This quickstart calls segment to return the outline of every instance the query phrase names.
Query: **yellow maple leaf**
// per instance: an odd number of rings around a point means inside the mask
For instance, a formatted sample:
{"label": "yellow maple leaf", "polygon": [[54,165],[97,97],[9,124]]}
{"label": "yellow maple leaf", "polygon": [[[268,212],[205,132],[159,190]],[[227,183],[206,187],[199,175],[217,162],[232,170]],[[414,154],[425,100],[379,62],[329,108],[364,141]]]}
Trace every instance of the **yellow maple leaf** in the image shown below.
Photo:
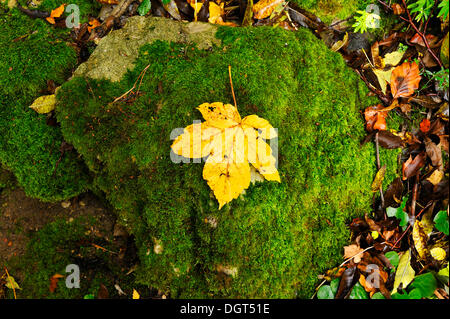
{"label": "yellow maple leaf", "polygon": [[175,154],[189,158],[203,158],[208,156],[203,171],[203,177],[213,191],[221,209],[225,204],[238,197],[243,191],[249,187],[252,177],[250,163],[266,180],[280,182],[280,177],[276,165],[276,160],[269,145],[264,141],[277,137],[277,132],[268,121],[255,115],[250,115],[242,119],[236,107],[230,104],[224,104],[219,102],[201,104],[198,108],[206,122],[195,123],[186,127],[181,135],[176,138],[171,147]]}

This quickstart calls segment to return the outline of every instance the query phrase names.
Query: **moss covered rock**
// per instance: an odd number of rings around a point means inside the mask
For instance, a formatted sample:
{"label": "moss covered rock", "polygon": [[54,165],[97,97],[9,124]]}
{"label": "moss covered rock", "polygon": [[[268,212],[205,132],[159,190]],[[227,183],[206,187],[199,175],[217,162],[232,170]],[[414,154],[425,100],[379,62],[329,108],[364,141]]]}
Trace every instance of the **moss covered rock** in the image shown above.
{"label": "moss covered rock", "polygon": [[[15,174],[19,183],[29,196],[36,197],[46,201],[55,201],[71,197],[78,194],[86,189],[89,181],[86,168],[75,152],[66,152],[57,165],[61,156],[60,149],[63,140],[59,127],[46,125],[47,116],[38,114],[29,108],[34,99],[44,94],[47,87],[47,80],[52,80],[58,85],[64,82],[71,72],[77,62],[76,52],[69,44],[69,29],[56,29],[41,19],[31,19],[15,8],[10,10],[5,4],[0,4],[0,161]],[[57,1],[42,1],[42,9],[59,5]],[[82,1],[73,2],[81,5]]]}
{"label": "moss covered rock", "polygon": [[[340,260],[342,246],[350,237],[345,223],[369,210],[371,194],[370,185],[376,172],[374,149],[370,144],[360,147],[359,143],[364,135],[364,125],[360,110],[374,102],[367,97],[367,89],[339,55],[330,51],[308,31],[289,32],[278,28],[218,28],[213,42],[205,50],[189,39],[185,24],[152,18],[132,17],[123,30],[113,32],[102,40],[92,58],[104,54],[104,59],[80,67],[75,76],[58,91],[57,113],[65,139],[74,145],[96,177],[94,183],[120,212],[122,220],[136,237],[141,263],[138,274],[140,282],[158,288],[174,297],[309,297],[317,280],[317,275]],[[281,183],[256,183],[237,199],[218,210],[219,206],[202,175],[203,163],[174,163],[170,160],[171,130],[182,128],[202,118],[196,107],[205,102],[221,101],[229,103],[233,102],[228,75],[228,65],[232,66],[234,90],[241,116],[256,114],[266,119],[279,130],[278,160]],[[88,70],[113,64],[125,43],[134,48],[136,40],[131,37],[144,38],[130,60],[119,77],[115,71],[91,78]],[[167,31],[167,23],[179,25],[165,38],[173,41],[162,41],[153,36]],[[112,102],[134,86],[134,90],[119,101]]]}
{"label": "moss covered rock", "polygon": [[368,4],[376,2],[377,1],[365,0],[292,0],[292,2],[296,4],[302,8],[307,10],[313,13],[326,23],[331,23],[335,19],[345,19],[349,17],[353,14],[358,10],[365,9]]}

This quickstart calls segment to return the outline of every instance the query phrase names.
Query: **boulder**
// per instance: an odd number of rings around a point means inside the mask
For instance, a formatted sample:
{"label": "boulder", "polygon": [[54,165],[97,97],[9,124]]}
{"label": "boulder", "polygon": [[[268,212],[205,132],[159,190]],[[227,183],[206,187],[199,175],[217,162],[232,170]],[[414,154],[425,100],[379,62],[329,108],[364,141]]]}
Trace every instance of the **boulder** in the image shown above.
{"label": "boulder", "polygon": [[[234,28],[135,16],[129,19],[125,27],[103,38],[89,60],[78,68],[71,80],[62,85],[57,94],[57,115],[65,139],[75,147],[94,176],[93,187],[103,192],[119,213],[121,221],[135,237],[140,259],[137,282],[157,288],[173,297],[274,298],[311,297],[320,273],[342,261],[342,247],[349,239],[348,222],[370,210],[371,184],[376,172],[374,147],[370,143],[359,146],[365,134],[361,110],[376,102],[367,96],[368,90],[339,54],[332,52],[308,30],[303,29],[293,32],[271,27]],[[219,204],[202,176],[203,162],[175,163],[170,160],[171,130],[185,127],[202,118],[197,108],[201,103],[218,101],[233,104],[228,68],[230,64],[238,111],[242,117],[255,114],[269,121],[278,131],[278,168],[282,182],[256,182],[237,198],[219,209]]]}

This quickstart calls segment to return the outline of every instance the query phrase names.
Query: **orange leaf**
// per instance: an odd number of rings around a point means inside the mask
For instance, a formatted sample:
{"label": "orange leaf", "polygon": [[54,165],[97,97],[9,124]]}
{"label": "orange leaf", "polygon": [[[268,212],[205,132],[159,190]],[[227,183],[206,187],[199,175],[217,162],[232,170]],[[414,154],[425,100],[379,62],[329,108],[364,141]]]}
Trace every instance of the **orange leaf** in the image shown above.
{"label": "orange leaf", "polygon": [[421,77],[419,74],[419,69],[418,65],[414,62],[405,62],[394,69],[391,75],[390,82],[393,98],[406,97],[411,96],[418,87]]}
{"label": "orange leaf", "polygon": [[47,17],[46,20],[51,24],[55,24],[55,21],[53,17]]}
{"label": "orange leaf", "polygon": [[45,19],[51,24],[55,24],[55,22],[54,18],[57,18],[61,16],[64,11],[65,5],[66,4],[62,4],[62,5],[55,9],[51,11],[50,16]]}
{"label": "orange leaf", "polygon": [[94,29],[102,24],[96,19],[92,19],[89,21],[89,25],[91,25],[87,27],[89,33]]}
{"label": "orange leaf", "polygon": [[274,10],[278,4],[284,1],[285,0],[261,0],[253,6],[254,18],[257,19],[263,19],[269,16]]}
{"label": "orange leaf", "polygon": [[404,9],[400,4],[397,4],[395,3],[391,5],[392,8],[395,15],[399,15],[403,14],[405,10]]}
{"label": "orange leaf", "polygon": [[63,14],[65,6],[65,4],[62,4],[62,5],[55,9],[51,11],[50,17],[54,18],[58,18],[59,17]]}
{"label": "orange leaf", "polygon": [[428,132],[430,128],[431,123],[430,122],[428,119],[423,119],[420,124],[420,130],[424,133]]}
{"label": "orange leaf", "polygon": [[64,276],[57,273],[50,278],[50,282],[49,291],[53,293],[57,287],[57,284],[60,278],[63,278]]}
{"label": "orange leaf", "polygon": [[366,108],[364,114],[366,122],[366,128],[368,132],[370,132],[374,130],[386,130],[387,126],[386,125],[386,121],[385,119],[387,115],[387,112],[383,110],[383,106],[380,104],[378,105]]}

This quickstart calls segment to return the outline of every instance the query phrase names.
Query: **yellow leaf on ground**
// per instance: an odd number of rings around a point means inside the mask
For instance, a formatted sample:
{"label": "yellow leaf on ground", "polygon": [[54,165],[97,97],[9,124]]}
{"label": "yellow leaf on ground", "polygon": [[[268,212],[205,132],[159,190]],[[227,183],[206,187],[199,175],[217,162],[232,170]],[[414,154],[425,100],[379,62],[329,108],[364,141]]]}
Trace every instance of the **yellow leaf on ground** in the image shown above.
{"label": "yellow leaf on ground", "polygon": [[416,220],[414,224],[412,234],[415,247],[421,259],[427,259],[428,255],[429,255],[429,251],[427,247],[427,243],[428,237],[424,230],[424,228],[421,222],[422,221]]}
{"label": "yellow leaf on ground", "polygon": [[10,276],[7,276],[6,282],[5,286],[10,289],[21,289],[17,282],[15,281],[14,277],[13,277],[9,275]]}
{"label": "yellow leaf on ground", "polygon": [[371,186],[372,192],[375,192],[379,190],[382,185],[383,180],[384,180],[386,169],[386,165],[383,165],[377,173]]}
{"label": "yellow leaf on ground", "polygon": [[227,128],[238,125],[241,121],[241,118],[237,110],[237,108],[230,104],[224,104],[220,102],[216,102],[212,103],[204,103],[199,106],[198,109],[206,121],[210,126],[222,129]]}
{"label": "yellow leaf on ground", "polygon": [[268,121],[256,115],[249,115],[242,120],[242,123],[243,127],[248,126],[252,127],[261,131],[260,136],[265,139],[270,139],[275,138],[277,137],[277,133],[276,131]]}
{"label": "yellow leaf on ground", "polygon": [[439,261],[441,261],[445,259],[446,257],[446,252],[443,248],[439,247],[435,247],[430,250],[430,253],[433,258]]}
{"label": "yellow leaf on ground", "polygon": [[372,68],[372,70],[377,77],[379,84],[384,95],[386,93],[387,85],[391,80],[391,76],[393,71],[395,67],[401,60],[405,52],[399,51],[395,51],[385,55],[384,58],[377,57],[378,64],[376,64],[376,68]]}
{"label": "yellow leaf on ground", "polygon": [[133,290],[132,299],[140,299],[140,295],[134,288]]}
{"label": "yellow leaf on ground", "polygon": [[441,181],[444,176],[444,173],[440,170],[435,170],[427,179],[429,182],[436,186]]}
{"label": "yellow leaf on ground", "polygon": [[281,182],[276,165],[276,160],[270,147],[263,138],[268,139],[276,137],[276,131],[268,121],[255,115],[251,115],[242,120],[236,108],[232,105],[217,102],[213,103],[203,103],[198,108],[206,121],[201,123],[195,123],[186,127],[181,135],[176,138],[171,147],[174,153],[189,158],[203,158],[209,155],[206,161],[203,171],[203,177],[207,182],[219,203],[219,209],[224,205],[239,196],[243,191],[249,187],[251,180],[257,180],[256,175],[251,173],[250,164],[267,180]]}
{"label": "yellow leaf on ground", "polygon": [[253,6],[253,11],[255,20],[256,19],[263,19],[269,16],[273,12],[277,5],[284,2],[284,0],[261,0]]}
{"label": "yellow leaf on ground", "polygon": [[54,94],[50,95],[45,95],[40,97],[36,99],[30,107],[38,113],[42,114],[47,113],[55,109],[56,102],[56,98]]}
{"label": "yellow leaf on ground", "polygon": [[221,158],[217,163],[217,158],[210,156],[205,164],[203,172],[203,177],[208,183],[208,184],[213,191],[215,196],[219,203],[219,209],[221,208],[227,203],[236,198],[241,194],[243,190],[249,187],[251,178],[250,169],[248,162],[239,163],[225,162]]}
{"label": "yellow leaf on ground", "polygon": [[411,256],[409,250],[407,250],[401,255],[395,276],[394,284],[392,292],[392,294],[396,293],[398,288],[399,288],[400,284],[402,284],[402,288],[406,288],[409,284],[414,278],[415,276],[415,272],[410,263],[411,259]]}

